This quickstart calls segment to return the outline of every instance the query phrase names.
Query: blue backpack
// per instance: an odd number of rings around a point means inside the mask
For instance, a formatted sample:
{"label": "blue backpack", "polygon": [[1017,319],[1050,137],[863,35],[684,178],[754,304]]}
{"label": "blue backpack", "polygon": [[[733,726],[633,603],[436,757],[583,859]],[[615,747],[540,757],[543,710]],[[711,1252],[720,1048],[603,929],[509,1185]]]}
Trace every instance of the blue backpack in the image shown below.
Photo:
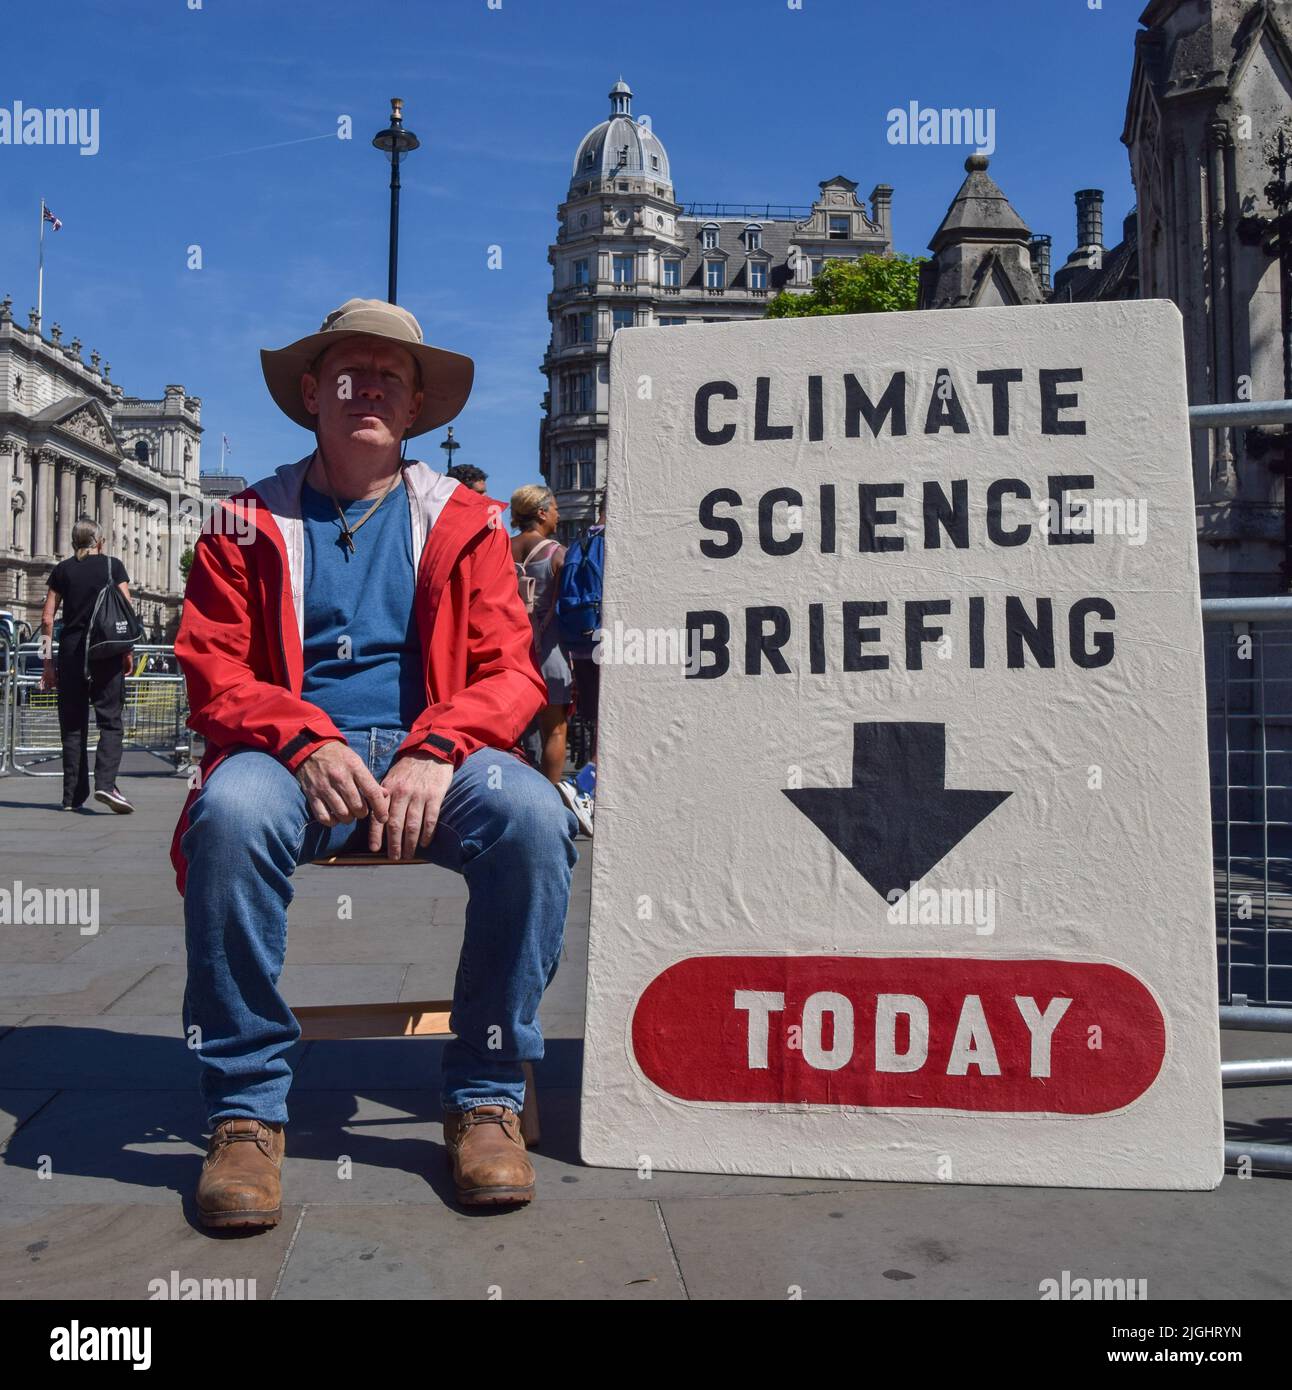
{"label": "blue backpack", "polygon": [[604,566],[604,530],[590,535],[579,535],[569,547],[563,562],[555,614],[561,645],[575,655],[590,655],[597,644],[596,631],[600,628]]}

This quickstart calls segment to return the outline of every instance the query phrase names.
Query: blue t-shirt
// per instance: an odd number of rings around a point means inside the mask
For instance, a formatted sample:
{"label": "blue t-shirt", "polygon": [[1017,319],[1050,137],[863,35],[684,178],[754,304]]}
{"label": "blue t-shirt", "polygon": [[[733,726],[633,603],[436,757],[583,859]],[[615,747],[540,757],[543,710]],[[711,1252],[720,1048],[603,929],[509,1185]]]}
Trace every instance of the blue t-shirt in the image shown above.
{"label": "blue t-shirt", "polygon": [[[414,614],[415,579],[408,493],[398,482],[354,537],[354,554],[340,543],[341,526],[331,497],[304,483],[301,496],[304,531],[305,589],[303,698],[323,709],[344,734],[373,728],[409,729],[426,707],[423,657]],[[341,500],[348,524],[353,526],[372,504],[372,499]]]}

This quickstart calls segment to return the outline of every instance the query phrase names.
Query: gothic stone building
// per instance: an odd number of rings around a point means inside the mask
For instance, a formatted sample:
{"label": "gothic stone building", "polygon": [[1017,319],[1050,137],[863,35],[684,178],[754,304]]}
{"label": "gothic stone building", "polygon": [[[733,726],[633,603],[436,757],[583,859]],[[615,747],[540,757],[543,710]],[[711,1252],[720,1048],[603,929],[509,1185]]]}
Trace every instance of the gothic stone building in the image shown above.
{"label": "gothic stone building", "polygon": [[610,91],[610,116],[588,132],[578,146],[566,199],[558,208],[559,232],[547,255],[553,269],[553,290],[547,299],[552,338],[541,368],[549,380],[540,432],[540,469],[557,496],[562,516],[558,534],[564,542],[595,517],[597,495],[604,486],[611,336],[622,326],[669,326],[763,317],[769,298],[784,290],[807,293],[826,256],[848,258],[891,251],[891,187],[880,184],[870,192],[870,210],[856,195],[857,184],[840,175],[820,183],[820,197],[809,207],[680,204],[675,198],[667,152],[647,121],[632,117],[630,90],[621,78]]}
{"label": "gothic stone building", "polygon": [[123,559],[130,577],[132,597],[150,640],[170,640],[176,627],[183,584],[179,558],[200,530],[200,398],[189,396],[181,385],[168,385],[160,401],[127,396],[94,350],[86,366],[79,338],[64,345],[57,323],[48,339],[42,335],[34,309],[25,328],[13,319],[11,298],[0,302],[0,611],[37,632],[50,569],[70,553],[72,524],[82,515],[98,520],[107,535],[107,550]]}
{"label": "gothic stone building", "polygon": [[[1102,192],[1086,188],[1077,193],[1076,246],[1049,284],[1049,238],[1034,237],[987,174],[983,156],[970,157],[969,176],[933,241],[921,291],[921,307],[936,308],[1148,297],[1173,299],[1183,315],[1189,399],[1192,405],[1284,398],[1279,262],[1262,246],[1260,219],[1272,216],[1265,188],[1274,177],[1268,163],[1279,128],[1292,135],[1292,0],[1152,0],[1139,19],[1123,138],[1128,150],[1138,207],[1124,221],[1120,243],[1104,246]],[[1220,596],[1274,593],[1287,589],[1284,479],[1275,466],[1284,446],[1273,431],[1193,431],[1191,446],[1204,594]]]}

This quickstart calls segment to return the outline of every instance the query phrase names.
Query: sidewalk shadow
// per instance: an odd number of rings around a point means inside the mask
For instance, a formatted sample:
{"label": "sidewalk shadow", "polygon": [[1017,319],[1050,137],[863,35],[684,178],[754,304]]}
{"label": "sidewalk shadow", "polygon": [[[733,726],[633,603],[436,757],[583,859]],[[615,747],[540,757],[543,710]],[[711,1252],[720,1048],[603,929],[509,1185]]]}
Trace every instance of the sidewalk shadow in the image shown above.
{"label": "sidewalk shadow", "polygon": [[[46,1158],[56,1175],[92,1177],[134,1187],[168,1189],[181,1198],[187,1220],[196,1226],[192,1196],[206,1149],[207,1123],[198,1087],[199,1065],[182,1039],[123,1033],[89,1027],[17,1026],[0,1038],[0,1090],[50,1090],[59,1093],[18,1126],[3,1154],[3,1165],[34,1172]],[[344,1151],[358,1165],[416,1173],[446,1205],[454,1205],[454,1191],[442,1143],[422,1138],[382,1137],[383,1127],[439,1121],[442,1037],[299,1042],[286,1054],[295,1076],[313,1084],[294,1088],[289,1095],[288,1156],[333,1161]],[[548,1042],[544,1060],[535,1064],[542,1128],[542,1154],[581,1167],[578,1156],[577,1105],[543,1105],[543,1092],[577,1092],[582,1070],[582,1040],[559,1039]],[[400,1114],[356,1120],[363,1102],[386,1103],[397,1094]],[[184,1143],[192,1153],[147,1152],[147,1146]]]}

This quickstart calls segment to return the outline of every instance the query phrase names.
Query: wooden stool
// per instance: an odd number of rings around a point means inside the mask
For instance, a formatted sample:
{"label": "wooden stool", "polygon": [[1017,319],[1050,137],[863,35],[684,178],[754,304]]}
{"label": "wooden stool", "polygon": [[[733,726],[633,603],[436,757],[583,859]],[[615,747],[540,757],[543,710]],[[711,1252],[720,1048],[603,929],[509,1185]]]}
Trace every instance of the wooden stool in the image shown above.
{"label": "wooden stool", "polygon": [[[450,1017],[453,1002],[450,998],[437,1000],[306,1006],[292,1010],[301,1028],[301,1040],[345,1040],[382,1037],[417,1036],[451,1036]],[[527,1061],[522,1064],[525,1080],[525,1099],[521,1117],[521,1131],[527,1147],[538,1147],[541,1137],[537,1097],[532,1065]],[[313,861],[315,865],[325,867],[393,867],[425,863],[415,859],[397,861],[367,852],[337,854]]]}

